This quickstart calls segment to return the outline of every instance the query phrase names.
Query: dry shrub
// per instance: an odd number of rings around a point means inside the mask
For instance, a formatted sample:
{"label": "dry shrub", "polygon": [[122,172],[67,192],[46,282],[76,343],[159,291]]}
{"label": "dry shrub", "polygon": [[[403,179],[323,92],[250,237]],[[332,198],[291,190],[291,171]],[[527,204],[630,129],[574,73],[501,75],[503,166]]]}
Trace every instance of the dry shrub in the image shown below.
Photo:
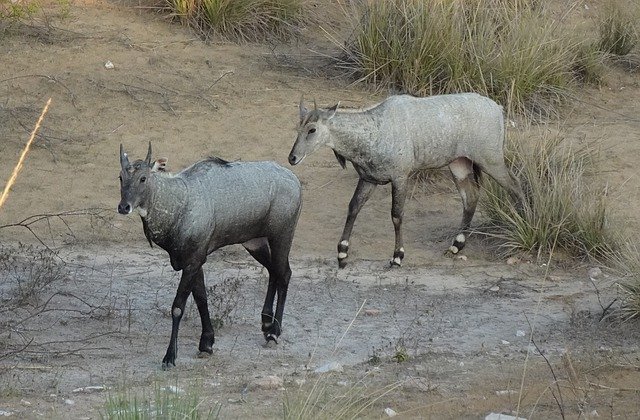
{"label": "dry shrub", "polygon": [[6,247],[0,248],[0,274],[4,279],[0,294],[3,300],[10,301],[13,308],[27,305],[36,306],[42,298],[43,294],[48,292],[53,284],[68,278],[67,265],[61,260],[56,252],[48,248],[29,245],[19,244],[16,248]]}
{"label": "dry shrub", "polygon": [[167,0],[168,7],[180,21],[196,29],[206,36],[212,34],[236,41],[244,42],[262,40],[272,37],[286,39],[296,33],[303,15],[302,0]]}
{"label": "dry shrub", "polygon": [[212,322],[215,329],[222,328],[228,322],[232,322],[231,314],[237,307],[240,301],[241,295],[241,280],[239,274],[235,277],[229,277],[225,278],[220,282],[207,287],[207,293],[209,304],[211,308]]}

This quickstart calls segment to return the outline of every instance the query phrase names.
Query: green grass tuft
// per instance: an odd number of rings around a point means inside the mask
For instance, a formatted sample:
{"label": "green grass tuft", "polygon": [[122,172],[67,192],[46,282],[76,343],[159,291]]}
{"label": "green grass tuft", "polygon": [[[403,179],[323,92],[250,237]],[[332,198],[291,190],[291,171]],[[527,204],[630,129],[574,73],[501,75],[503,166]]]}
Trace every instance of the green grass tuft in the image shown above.
{"label": "green grass tuft", "polygon": [[201,419],[217,419],[221,408],[220,404],[207,405],[196,388],[183,390],[175,386],[163,386],[155,382],[153,396],[145,392],[134,392],[132,387],[124,387],[108,397],[101,415],[103,419],[118,420],[135,420],[158,419],[168,420]]}

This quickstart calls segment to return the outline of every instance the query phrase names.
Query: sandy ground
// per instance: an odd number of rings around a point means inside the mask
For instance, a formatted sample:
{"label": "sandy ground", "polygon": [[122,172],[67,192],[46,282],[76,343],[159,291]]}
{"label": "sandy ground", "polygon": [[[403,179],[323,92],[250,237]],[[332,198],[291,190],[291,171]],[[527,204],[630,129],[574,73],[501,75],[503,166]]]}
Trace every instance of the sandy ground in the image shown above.
{"label": "sandy ground", "polygon": [[[118,217],[118,146],[122,142],[133,157],[143,157],[150,140],[157,156],[169,157],[169,170],[178,170],[210,154],[233,160],[273,159],[284,165],[294,140],[299,97],[316,98],[319,104],[369,105],[382,97],[322,75],[324,62],[312,53],[308,33],[294,46],[242,45],[202,42],[187,30],[127,3],[76,3],[69,16],[0,28],[0,179],[7,179],[46,100],[52,96],[53,104],[16,185],[0,214],[0,225],[15,223],[28,216],[81,210],[87,214],[50,218],[30,226],[64,261],[65,276],[40,292],[37,304],[5,315],[0,352],[0,409],[19,417],[98,418],[109,391],[73,391],[86,386],[118,387],[122,383],[148,390],[156,383],[199,387],[207,404],[222,403],[222,418],[279,417],[284,398],[310,394],[312,385],[321,382],[332,396],[353,388],[373,392],[398,385],[375,403],[366,416],[381,417],[386,406],[408,417],[481,417],[491,412],[518,413],[528,418],[597,416],[631,418],[640,416],[640,326],[610,318],[600,320],[603,308],[616,298],[615,277],[606,273],[590,281],[587,266],[571,262],[551,269],[526,257],[509,265],[476,236],[465,250],[466,261],[443,256],[461,216],[459,200],[448,179],[415,186],[405,209],[405,260],[402,269],[387,268],[393,245],[389,187],[379,188],[361,214],[353,234],[349,267],[337,270],[335,248],[357,177],[353,169],[341,170],[329,149],[319,151],[293,170],[304,184],[305,201],[292,252],[293,277],[286,309],[283,338],[277,348],[265,347],[259,328],[259,314],[266,287],[266,273],[238,246],[214,254],[206,266],[207,284],[238,300],[214,299],[220,309],[233,308],[217,333],[213,357],[198,358],[199,319],[192,304],[181,327],[178,367],[166,373],[159,368],[170,330],[169,308],[179,277],[171,269],[165,252],[146,245],[138,216]],[[632,229],[638,225],[637,157],[640,147],[640,77],[613,69],[601,88],[582,92],[558,125],[575,141],[600,142],[610,168],[605,174],[618,201],[617,216]],[[4,266],[0,295],[9,308],[19,274],[44,267],[43,259],[31,258],[18,244],[36,242],[27,228],[0,228],[2,255],[24,254]],[[340,363],[344,371],[321,376],[313,370],[330,362]],[[265,386],[259,380],[274,374],[284,383]]]}

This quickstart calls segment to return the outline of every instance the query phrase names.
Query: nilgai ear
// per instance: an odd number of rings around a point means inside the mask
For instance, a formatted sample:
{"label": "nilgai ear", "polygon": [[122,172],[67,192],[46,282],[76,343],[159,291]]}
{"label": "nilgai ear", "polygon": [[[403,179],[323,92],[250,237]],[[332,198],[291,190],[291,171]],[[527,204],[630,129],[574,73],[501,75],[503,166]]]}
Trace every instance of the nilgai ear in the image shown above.
{"label": "nilgai ear", "polygon": [[152,152],[151,141],[149,141],[148,152],[146,157],[145,160],[148,166],[152,166],[151,165]]}
{"label": "nilgai ear", "polygon": [[299,107],[300,118],[302,121],[308,112],[307,108],[304,105],[303,97],[302,96],[300,100]]}
{"label": "nilgai ear", "polygon": [[124,151],[123,145],[121,143],[120,145],[120,160],[122,169],[126,170],[130,165],[129,162],[127,154]]}
{"label": "nilgai ear", "polygon": [[158,158],[154,163],[151,169],[151,172],[160,172],[158,171],[165,172],[166,170],[166,164],[168,160],[167,158]]}
{"label": "nilgai ear", "polygon": [[327,120],[328,120],[334,117],[337,110],[339,106],[340,102],[337,103],[337,104],[327,110],[328,114],[327,116]]}

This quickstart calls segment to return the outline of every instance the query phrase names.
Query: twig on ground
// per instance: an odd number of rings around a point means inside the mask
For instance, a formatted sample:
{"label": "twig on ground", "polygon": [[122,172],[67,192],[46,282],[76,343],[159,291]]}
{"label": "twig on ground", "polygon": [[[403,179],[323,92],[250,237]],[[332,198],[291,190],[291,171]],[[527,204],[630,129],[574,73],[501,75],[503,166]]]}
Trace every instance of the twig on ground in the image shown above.
{"label": "twig on ground", "polygon": [[547,358],[538,346],[534,339],[532,337],[531,342],[534,346],[538,352],[543,358],[548,366],[552,374],[554,380],[553,383],[556,387],[558,392],[558,397],[556,397],[555,392],[551,389],[551,393],[559,408],[562,419],[565,419],[564,406],[562,395],[559,385],[559,381],[555,372],[551,364]]}
{"label": "twig on ground", "polygon": [[601,322],[606,317],[607,313],[607,312],[611,307],[618,299],[618,298],[613,299],[606,307],[603,305],[600,292],[592,277],[590,276],[589,275],[589,279],[594,288],[595,289],[598,302],[602,309],[602,312],[600,316],[598,321]]}

